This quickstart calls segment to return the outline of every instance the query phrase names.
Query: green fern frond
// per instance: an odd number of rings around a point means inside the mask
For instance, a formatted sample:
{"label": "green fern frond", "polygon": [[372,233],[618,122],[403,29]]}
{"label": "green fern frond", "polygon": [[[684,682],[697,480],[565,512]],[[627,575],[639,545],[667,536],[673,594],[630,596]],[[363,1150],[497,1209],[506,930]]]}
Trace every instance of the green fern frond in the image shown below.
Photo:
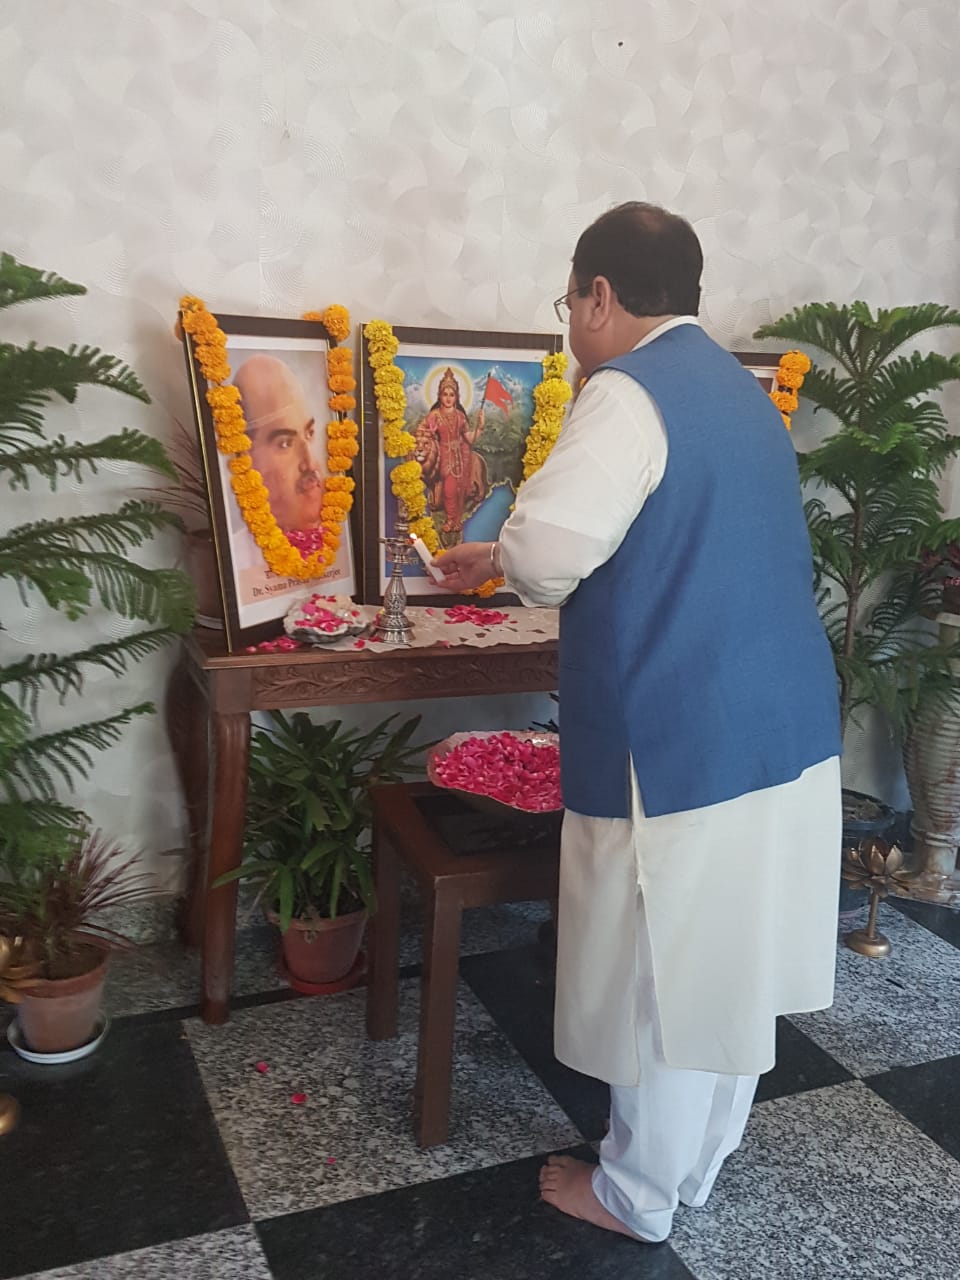
{"label": "green fern frond", "polygon": [[95,591],[101,605],[127,618],[159,623],[180,634],[188,629],[194,616],[195,598],[192,582],[178,570],[148,569],[116,553],[54,548],[43,552],[35,551],[28,566],[0,553],[0,577],[8,576],[24,588],[35,587],[52,607],[63,608],[69,617],[76,618],[85,612]]}
{"label": "green fern frond", "polygon": [[179,632],[188,628],[193,615],[194,599],[191,581],[177,570],[148,569],[127,558],[127,548],[140,546],[163,528],[182,528],[179,518],[152,502],[131,499],[116,512],[19,525],[0,538],[0,577],[11,577],[23,590],[32,586],[39,590],[51,608],[63,608],[69,617],[79,617],[89,606],[95,589],[102,604],[126,617],[158,622]]}
{"label": "green fern frond", "polygon": [[22,446],[6,453],[0,439],[0,472],[7,472],[10,488],[28,488],[30,472],[36,472],[48,481],[51,490],[56,490],[58,478],[67,477],[82,480],[84,469],[96,474],[100,462],[121,462],[146,466],[172,477],[176,474],[160,442],[136,430],[125,428],[120,432],[90,443],[69,444],[62,434],[47,444]]}
{"label": "green fern frond", "polygon": [[35,868],[49,866],[52,861],[58,862],[74,849],[92,824],[90,818],[82,811],[61,801],[49,801],[32,798],[22,798],[12,802],[0,801],[0,870],[6,874],[3,895],[5,902],[11,888],[29,876]]}
{"label": "green fern frond", "polygon": [[105,550],[120,554],[131,547],[139,547],[164,529],[181,529],[178,518],[155,502],[132,498],[114,512],[101,513],[34,522],[16,527],[0,537],[0,556],[13,556],[25,553],[30,548],[37,548],[42,556],[50,551]]}
{"label": "green fern frond", "polygon": [[841,306],[833,303],[812,303],[798,308],[776,321],[758,329],[753,336],[791,341],[816,348],[826,353],[852,377],[862,374],[869,379],[900,347],[921,334],[936,328],[960,325],[960,312],[940,304],[925,304],[889,310],[880,309],[875,316],[864,302]]}
{"label": "green fern frond", "polygon": [[857,397],[857,385],[848,378],[840,376],[835,370],[822,368],[814,363],[805,377],[799,395],[812,403],[815,407],[815,413],[825,410],[844,424],[853,421],[856,415]]}
{"label": "green fern frond", "polygon": [[71,789],[77,780],[87,777],[93,764],[92,753],[106,749],[120,740],[123,730],[134,718],[154,711],[153,703],[142,703],[109,717],[52,733],[37,736],[24,743],[11,755],[0,755],[0,783],[11,803],[25,796],[51,801],[56,799],[57,784],[54,778],[54,773]]}
{"label": "green fern frond", "polygon": [[864,332],[870,335],[868,370],[871,374],[908,342],[934,329],[960,325],[960,311],[940,304],[921,304],[890,309],[879,308],[874,318],[864,302],[856,302],[851,305],[851,313]]}
{"label": "green fern frond", "polygon": [[26,715],[18,701],[0,689],[0,756],[14,753],[26,739],[31,729],[31,718]]}
{"label": "green fern frond", "polygon": [[52,690],[62,702],[69,693],[82,693],[86,669],[98,667],[118,677],[126,671],[131,663],[144,658],[164,647],[175,635],[168,627],[137,632],[129,637],[101,643],[67,655],[33,654],[0,668],[0,727],[3,723],[4,687],[16,686],[16,696],[6,699],[18,710],[23,706],[35,715],[39,693],[46,688]]}
{"label": "green fern frond", "polygon": [[4,252],[0,254],[0,309],[26,301],[85,295],[87,291],[84,286],[70,282],[53,272],[45,272],[18,262],[12,255]]}
{"label": "green fern frond", "polygon": [[947,357],[936,353],[913,353],[893,358],[870,374],[869,381],[862,391],[864,410],[873,420],[899,410],[919,397],[926,397],[950,382],[960,380],[960,356]]}
{"label": "green fern frond", "polygon": [[22,348],[4,342],[0,347],[0,427],[21,428],[35,435],[43,426],[42,410],[58,396],[70,404],[75,400],[78,388],[83,385],[98,386],[122,392],[148,404],[149,397],[135,373],[118,358],[104,353],[97,347],[71,345],[65,350],[50,347],[40,348],[33,342]]}
{"label": "green fern frond", "polygon": [[794,310],[781,318],[756,330],[753,336],[759,339],[772,338],[814,347],[825,352],[850,375],[856,367],[855,347],[857,322],[849,307],[830,303],[811,303]]}

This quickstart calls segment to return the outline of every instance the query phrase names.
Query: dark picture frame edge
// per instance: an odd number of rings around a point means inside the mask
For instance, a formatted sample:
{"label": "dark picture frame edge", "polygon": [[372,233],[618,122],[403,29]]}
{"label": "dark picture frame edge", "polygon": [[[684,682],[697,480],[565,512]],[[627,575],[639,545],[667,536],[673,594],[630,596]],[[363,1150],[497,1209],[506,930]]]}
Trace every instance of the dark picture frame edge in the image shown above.
{"label": "dark picture frame edge", "polygon": [[[217,577],[220,592],[227,651],[232,653],[266,639],[274,638],[282,628],[282,618],[277,618],[249,627],[240,626],[238,604],[229,562],[229,519],[219,472],[219,456],[212,413],[205,397],[206,384],[195,356],[193,340],[182,326],[182,312],[180,318],[183,347],[208,500]],[[218,313],[210,313],[226,335],[281,338],[306,338],[326,340],[332,350],[339,345],[323,324],[315,321]],[[355,482],[354,501],[348,518],[353,554],[355,592],[358,596],[363,579],[361,510],[362,502],[362,467],[359,455],[350,473]]]}
{"label": "dark picture frame edge", "polygon": [[764,387],[765,391],[773,390],[775,385],[775,375],[784,351],[772,352],[760,352],[732,351],[731,354],[763,384],[767,370],[769,370],[774,379],[774,384],[770,388]]}

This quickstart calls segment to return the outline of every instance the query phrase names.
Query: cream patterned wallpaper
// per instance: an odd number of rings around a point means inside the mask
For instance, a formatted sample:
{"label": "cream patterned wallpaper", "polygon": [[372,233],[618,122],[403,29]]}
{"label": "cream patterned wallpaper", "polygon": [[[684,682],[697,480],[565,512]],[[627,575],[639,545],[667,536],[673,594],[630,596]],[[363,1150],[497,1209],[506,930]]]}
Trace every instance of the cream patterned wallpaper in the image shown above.
{"label": "cream patterned wallpaper", "polygon": [[[801,301],[860,296],[879,306],[925,299],[958,302],[957,137],[960,133],[960,32],[954,0],[809,0],[803,7],[783,0],[558,0],[540,7],[497,0],[427,4],[409,0],[162,0],[151,5],[129,0],[1,0],[0,13],[2,248],[90,285],[87,299],[4,317],[0,335],[30,333],[43,342],[96,341],[134,363],[155,397],[151,410],[91,392],[58,425],[85,438],[128,421],[169,437],[174,419],[188,416],[180,352],[170,333],[177,297],[192,290],[221,310],[290,315],[337,299],[361,317],[485,327],[553,328],[550,300],[562,292],[575,236],[601,210],[625,198],[648,198],[687,214],[702,236],[707,259],[703,319],[716,338],[733,347],[750,347],[755,326]],[[181,845],[181,813],[162,725],[142,721],[104,758],[81,798],[111,831],[147,850],[172,884],[180,864],[158,855]],[[3,647],[72,642],[40,606],[3,597]],[[4,518],[93,506],[130,484],[109,472],[83,492],[4,499]],[[161,694],[166,659],[139,666],[122,692],[107,678],[91,678],[84,713]],[[897,764],[876,732],[853,745],[847,779],[897,795]],[[522,720],[530,709],[491,703],[435,707],[432,728]],[[69,721],[77,708],[47,706],[44,724]],[[93,616],[80,631],[110,635],[118,624]],[[801,447],[813,430],[801,412],[795,428]]]}

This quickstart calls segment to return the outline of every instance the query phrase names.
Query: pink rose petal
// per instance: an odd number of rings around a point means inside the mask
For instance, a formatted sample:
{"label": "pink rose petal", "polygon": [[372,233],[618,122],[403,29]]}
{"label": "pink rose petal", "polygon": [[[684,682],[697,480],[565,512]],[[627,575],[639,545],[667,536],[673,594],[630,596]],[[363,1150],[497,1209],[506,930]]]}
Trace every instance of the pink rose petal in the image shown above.
{"label": "pink rose petal", "polygon": [[270,1069],[268,1064],[264,1061],[261,1061],[255,1064],[255,1070],[262,1075],[268,1073]]}
{"label": "pink rose petal", "polygon": [[295,1105],[301,1105],[305,1103],[307,1099],[307,1095],[302,1092],[296,1092],[291,1095],[291,1103]]}

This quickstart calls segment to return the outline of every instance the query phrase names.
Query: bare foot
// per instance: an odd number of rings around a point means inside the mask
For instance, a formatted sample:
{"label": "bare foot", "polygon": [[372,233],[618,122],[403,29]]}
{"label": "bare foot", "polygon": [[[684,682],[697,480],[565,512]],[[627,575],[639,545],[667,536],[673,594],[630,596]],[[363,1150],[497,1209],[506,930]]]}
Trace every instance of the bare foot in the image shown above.
{"label": "bare foot", "polygon": [[591,1179],[595,1166],[568,1156],[550,1156],[540,1172],[540,1184],[541,1198],[564,1213],[592,1224],[624,1235],[635,1240],[640,1239],[600,1204],[593,1190]]}

